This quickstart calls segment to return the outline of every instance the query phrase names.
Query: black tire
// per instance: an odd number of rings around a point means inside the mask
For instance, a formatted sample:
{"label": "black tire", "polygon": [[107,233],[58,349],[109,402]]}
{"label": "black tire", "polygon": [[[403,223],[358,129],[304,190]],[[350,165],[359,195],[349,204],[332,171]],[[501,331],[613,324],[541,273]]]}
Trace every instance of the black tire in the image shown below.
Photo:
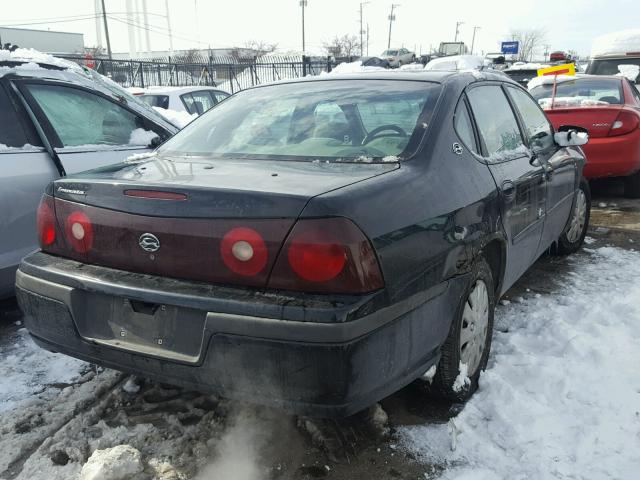
{"label": "black tire", "polygon": [[[590,216],[591,200],[590,188],[588,182],[582,178],[571,212],[571,216],[563,232],[558,239],[555,248],[551,251],[558,255],[566,255],[574,253],[579,250],[583,243],[588,229]],[[585,203],[584,221],[577,237],[572,229],[577,211],[580,207],[579,203],[581,192],[584,196]]]}
{"label": "black tire", "polygon": [[635,173],[624,178],[624,191],[625,197],[630,198],[640,198],[640,171]]}
{"label": "black tire", "polygon": [[[429,388],[429,393],[437,397],[457,402],[462,402],[470,398],[477,388],[480,374],[486,367],[490,351],[493,328],[495,304],[495,286],[491,269],[486,260],[481,256],[475,261],[465,290],[456,309],[456,313],[447,338],[441,349],[441,355],[432,384]],[[471,306],[470,296],[480,281],[484,283],[486,288],[488,307],[488,316],[486,326],[486,332],[479,363],[475,366],[474,371],[468,371],[467,375],[469,382],[460,387],[459,383],[456,387],[456,381],[459,375],[463,348],[469,348],[469,342],[461,347],[461,331],[465,325],[464,314],[467,305]]]}

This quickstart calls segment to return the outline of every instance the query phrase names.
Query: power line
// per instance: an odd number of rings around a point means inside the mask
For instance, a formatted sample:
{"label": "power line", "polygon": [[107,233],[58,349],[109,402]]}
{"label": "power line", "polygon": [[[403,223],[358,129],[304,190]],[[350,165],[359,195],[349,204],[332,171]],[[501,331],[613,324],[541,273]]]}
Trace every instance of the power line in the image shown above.
{"label": "power line", "polygon": [[45,21],[31,22],[19,23],[5,24],[1,24],[0,27],[16,27],[21,26],[40,25],[44,25],[62,23],[69,23],[79,21],[93,20],[101,15],[92,15],[80,18],[73,18],[65,20]]}
{"label": "power line", "polygon": [[[139,24],[135,22],[130,22],[126,20],[121,19],[117,17],[113,17],[109,15],[109,18],[115,21],[138,28],[138,29],[147,30],[153,33],[169,37],[177,38],[183,40],[198,44],[204,44],[204,42],[200,42],[194,39],[180,36],[174,34],[167,31],[162,27],[156,26],[146,26]],[[154,27],[150,29],[149,27]]]}

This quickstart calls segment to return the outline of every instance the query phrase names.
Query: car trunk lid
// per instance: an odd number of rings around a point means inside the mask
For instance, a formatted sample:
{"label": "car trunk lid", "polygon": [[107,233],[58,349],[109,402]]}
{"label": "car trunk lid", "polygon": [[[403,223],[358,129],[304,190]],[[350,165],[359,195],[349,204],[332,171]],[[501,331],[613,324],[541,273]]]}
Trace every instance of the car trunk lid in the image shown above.
{"label": "car trunk lid", "polygon": [[[47,251],[83,262],[132,272],[204,281],[214,283],[265,287],[278,254],[301,211],[311,197],[400,168],[398,163],[364,164],[222,160],[176,160],[164,158],[131,165],[119,164],[54,182],[53,208],[59,234],[54,244],[47,247]],[[237,247],[232,254],[249,255],[250,260],[230,268],[228,256]]]}
{"label": "car trunk lid", "polygon": [[622,109],[622,105],[613,105],[609,106],[585,106],[569,108],[563,108],[545,109],[545,112],[556,130],[561,126],[566,125],[578,126],[587,129],[591,138],[602,138],[607,136]]}

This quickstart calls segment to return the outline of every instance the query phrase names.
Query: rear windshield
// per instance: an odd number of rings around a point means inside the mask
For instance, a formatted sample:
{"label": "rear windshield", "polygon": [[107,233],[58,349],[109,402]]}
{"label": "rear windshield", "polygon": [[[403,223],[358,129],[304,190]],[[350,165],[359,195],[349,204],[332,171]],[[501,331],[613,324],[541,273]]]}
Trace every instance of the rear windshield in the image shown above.
{"label": "rear windshield", "polygon": [[244,91],[230,97],[186,127],[158,150],[162,153],[187,155],[257,159],[283,159],[303,161],[317,161],[321,159],[351,162],[393,161],[407,157],[414,153],[429,123],[441,86],[432,82],[381,80],[331,80],[266,86]]}
{"label": "rear windshield", "polygon": [[170,108],[169,107],[169,97],[165,95],[148,95],[146,94],[139,97],[141,100],[150,106],[154,107],[158,107],[166,109]]}
{"label": "rear windshield", "polygon": [[[587,70],[587,74],[602,75],[616,75],[629,71],[623,66],[628,66],[628,65],[640,67],[640,58],[636,57],[628,57],[630,58],[612,59],[596,59],[592,61]],[[636,74],[635,83],[640,83],[640,69],[635,69]]]}
{"label": "rear windshield", "polygon": [[[600,79],[596,78],[578,78],[574,80],[564,81],[557,84],[557,89],[554,101],[554,106],[603,106],[623,103],[622,85],[620,80],[604,78]],[[553,93],[553,84],[545,84],[537,86],[530,90],[530,94],[534,97],[543,108],[548,108],[551,104]]]}
{"label": "rear windshield", "polygon": [[396,56],[398,55],[398,51],[396,50],[388,50],[383,53],[383,56]]}
{"label": "rear windshield", "polygon": [[515,70],[511,71],[507,70],[503,72],[515,81],[520,82],[527,82],[533,78],[537,76],[537,70]]}

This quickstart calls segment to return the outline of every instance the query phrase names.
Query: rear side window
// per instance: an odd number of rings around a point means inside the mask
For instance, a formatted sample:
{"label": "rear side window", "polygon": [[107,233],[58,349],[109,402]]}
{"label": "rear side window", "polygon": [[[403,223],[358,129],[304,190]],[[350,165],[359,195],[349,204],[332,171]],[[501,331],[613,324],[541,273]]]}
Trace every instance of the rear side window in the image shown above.
{"label": "rear side window", "polygon": [[516,119],[509,103],[501,87],[496,85],[486,85],[470,89],[467,94],[481,137],[487,151],[489,161],[498,162],[520,157],[525,153],[523,142]]}
{"label": "rear side window", "polygon": [[466,147],[477,154],[477,150],[475,137],[472,124],[466,104],[463,97],[459,102],[455,112],[454,127],[458,135]]}
{"label": "rear side window", "polygon": [[208,91],[197,91],[191,93],[193,101],[193,105],[195,112],[199,115],[205,112],[214,106],[214,101],[212,97]]}
{"label": "rear side window", "polygon": [[26,87],[46,116],[58,136],[64,147],[103,145],[147,145],[156,134],[152,132],[148,132],[142,128],[144,123],[141,118],[114,103],[99,96],[79,89],[55,85],[30,84]]}
{"label": "rear side window", "polygon": [[27,137],[22,127],[15,109],[4,89],[0,85],[0,153],[9,149],[22,147],[28,143]]}
{"label": "rear side window", "polygon": [[230,95],[226,93],[219,91],[213,91],[215,92],[211,92],[214,96],[217,103],[218,101],[218,103],[225,99]]}
{"label": "rear side window", "polygon": [[541,109],[532,98],[523,91],[509,86],[507,90],[522,118],[524,125],[526,134],[530,148],[536,151],[546,150],[552,147],[554,143],[552,127]]}
{"label": "rear side window", "polygon": [[[596,59],[591,62],[587,71],[588,74],[599,75],[616,75],[628,69],[628,66],[640,67],[640,58],[634,57],[626,57],[628,58],[608,59]],[[635,79],[635,83],[640,83],[640,73],[636,73],[637,77]],[[640,72],[637,68],[635,72]]]}

